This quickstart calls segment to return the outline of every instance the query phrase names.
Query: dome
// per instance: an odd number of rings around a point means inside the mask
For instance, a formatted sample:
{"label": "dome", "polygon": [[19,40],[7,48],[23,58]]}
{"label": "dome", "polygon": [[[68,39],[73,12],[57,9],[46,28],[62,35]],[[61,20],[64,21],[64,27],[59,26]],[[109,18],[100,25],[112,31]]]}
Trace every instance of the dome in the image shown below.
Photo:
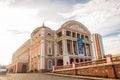
{"label": "dome", "polygon": [[43,25],[44,26],[38,27],[36,29],[35,28],[31,34],[31,36],[33,36],[39,31],[43,28],[52,30],[50,28]]}
{"label": "dome", "polygon": [[36,30],[35,28],[31,34],[31,36],[35,35],[42,27],[37,27]]}

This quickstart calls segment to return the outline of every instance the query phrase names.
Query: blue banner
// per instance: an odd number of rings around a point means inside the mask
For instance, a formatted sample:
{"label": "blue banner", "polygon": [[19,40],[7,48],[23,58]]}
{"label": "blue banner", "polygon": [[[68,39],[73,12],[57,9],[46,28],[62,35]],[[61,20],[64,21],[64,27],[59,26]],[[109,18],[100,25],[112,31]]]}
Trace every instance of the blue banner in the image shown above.
{"label": "blue banner", "polygon": [[83,51],[82,44],[82,38],[78,38],[77,42],[78,40],[78,53],[81,57],[83,55]]}

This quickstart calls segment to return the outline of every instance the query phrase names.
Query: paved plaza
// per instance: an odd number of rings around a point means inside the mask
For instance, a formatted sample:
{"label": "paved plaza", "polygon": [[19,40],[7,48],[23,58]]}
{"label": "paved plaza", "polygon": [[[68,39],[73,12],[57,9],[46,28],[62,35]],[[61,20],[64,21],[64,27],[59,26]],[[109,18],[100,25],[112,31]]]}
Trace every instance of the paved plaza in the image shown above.
{"label": "paved plaza", "polygon": [[115,79],[105,78],[93,77],[81,76],[67,75],[58,74],[50,73],[42,74],[44,73],[40,74],[42,73],[27,73],[25,74],[21,73],[17,73],[19,74],[14,74],[0,75],[0,80],[118,80],[120,79]]}
{"label": "paved plaza", "polygon": [[27,74],[7,74],[6,76],[2,75],[0,75],[0,80],[87,80],[85,79],[73,78],[69,77],[65,77],[52,75],[45,74],[35,73],[31,73],[33,74],[29,73]]}

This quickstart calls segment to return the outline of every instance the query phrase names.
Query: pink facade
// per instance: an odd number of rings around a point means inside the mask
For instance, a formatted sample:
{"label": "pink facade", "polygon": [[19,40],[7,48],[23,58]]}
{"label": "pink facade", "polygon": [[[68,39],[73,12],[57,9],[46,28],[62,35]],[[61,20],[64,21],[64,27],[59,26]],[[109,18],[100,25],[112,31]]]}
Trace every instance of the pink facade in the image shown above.
{"label": "pink facade", "polygon": [[[35,29],[31,34],[31,38],[26,42],[30,44],[29,45],[27,48],[28,58],[28,62],[27,60],[28,66],[27,71],[36,71],[34,70],[41,72],[51,71],[53,66],[57,66],[68,65],[74,63],[78,63],[92,60],[92,52],[91,39],[90,37],[91,35],[87,28],[82,24],[76,21],[74,21],[73,20],[65,23],[57,30],[56,31],[52,30],[44,25]],[[81,38],[82,40],[82,53],[80,54],[79,55],[78,44],[78,38]],[[14,53],[17,54],[21,54],[18,52]],[[26,54],[26,52],[23,52],[23,54]],[[13,61],[15,57],[13,55]],[[19,69],[18,71],[21,69],[19,68],[17,69]],[[27,43],[26,45],[28,45]],[[19,65],[19,62],[18,63]]]}

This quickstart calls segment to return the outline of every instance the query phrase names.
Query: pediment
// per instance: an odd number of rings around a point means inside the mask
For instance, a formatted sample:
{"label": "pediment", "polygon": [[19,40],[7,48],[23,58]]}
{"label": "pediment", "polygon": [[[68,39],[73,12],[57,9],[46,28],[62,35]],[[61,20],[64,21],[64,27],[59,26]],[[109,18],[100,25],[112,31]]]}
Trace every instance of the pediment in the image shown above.
{"label": "pediment", "polygon": [[81,32],[85,33],[89,33],[90,35],[90,33],[86,27],[82,24],[80,22],[74,21],[69,21],[65,23],[61,26],[67,28]]}

